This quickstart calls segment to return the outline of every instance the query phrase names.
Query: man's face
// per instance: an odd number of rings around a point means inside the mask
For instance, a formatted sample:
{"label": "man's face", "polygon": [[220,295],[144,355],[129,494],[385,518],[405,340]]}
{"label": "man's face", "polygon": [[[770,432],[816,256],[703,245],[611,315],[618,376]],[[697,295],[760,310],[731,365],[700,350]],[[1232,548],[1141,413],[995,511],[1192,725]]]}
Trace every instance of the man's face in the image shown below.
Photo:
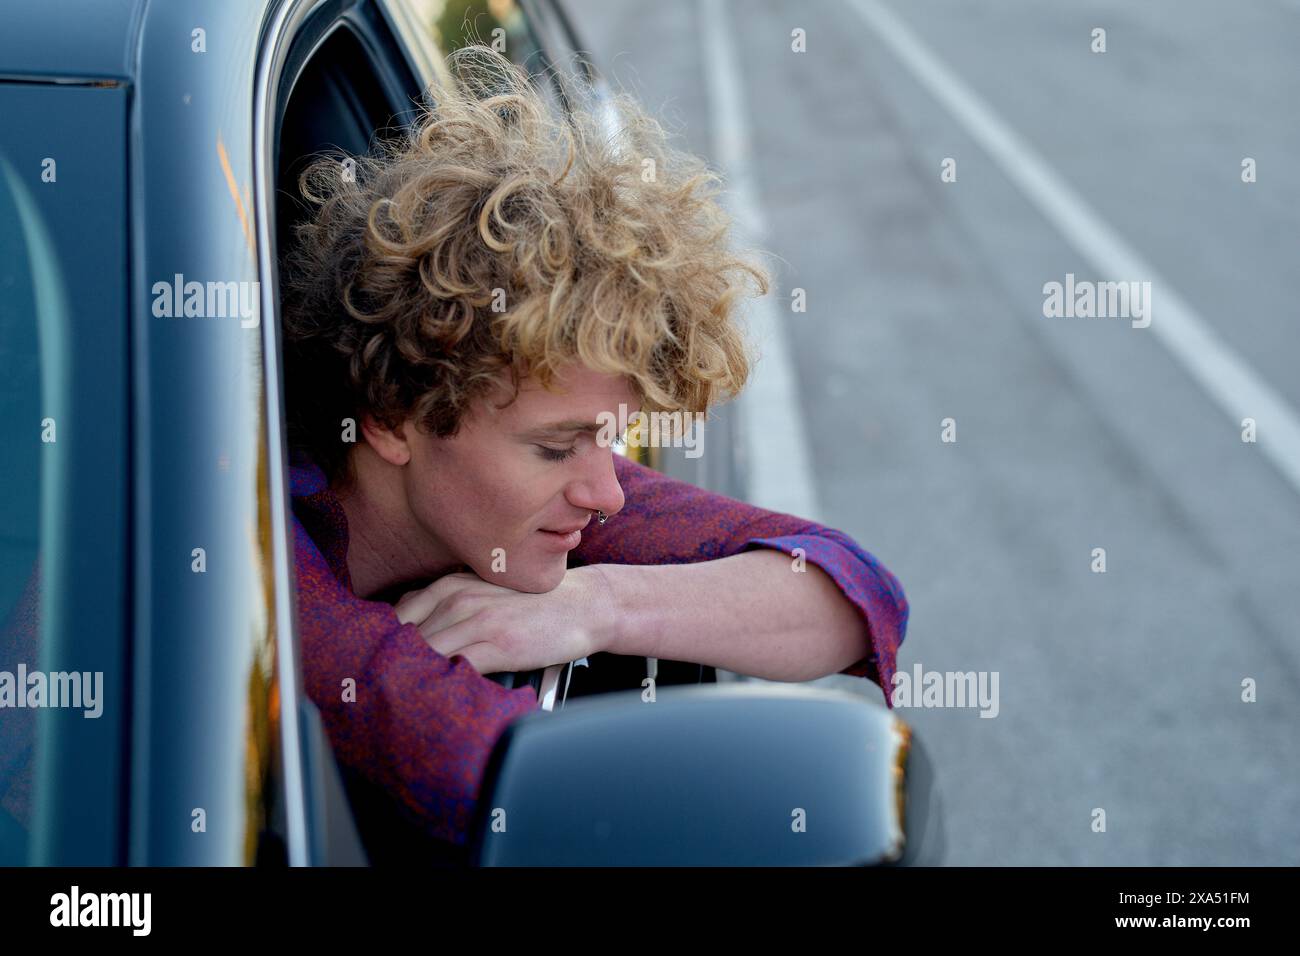
{"label": "man's face", "polygon": [[[409,425],[405,430],[413,455],[403,473],[408,509],[435,550],[451,554],[486,581],[525,592],[545,592],[557,586],[565,574],[567,553],[579,544],[582,530],[598,509],[611,516],[622,508],[625,499],[614,473],[614,449],[597,441],[599,425],[614,415],[621,435],[630,414],[640,408],[624,377],[598,373],[576,364],[568,366],[549,392],[532,379],[523,380],[517,400],[500,410],[503,398],[477,402],[453,438],[439,439]],[[502,397],[510,396],[503,383]]]}

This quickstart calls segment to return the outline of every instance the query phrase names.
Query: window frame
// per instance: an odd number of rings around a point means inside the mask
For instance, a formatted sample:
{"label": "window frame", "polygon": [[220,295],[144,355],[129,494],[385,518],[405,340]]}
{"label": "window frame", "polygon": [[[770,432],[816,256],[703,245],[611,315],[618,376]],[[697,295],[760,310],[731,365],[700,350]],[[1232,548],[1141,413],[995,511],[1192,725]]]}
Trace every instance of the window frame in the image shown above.
{"label": "window frame", "polygon": [[284,829],[288,863],[293,866],[365,862],[351,805],[343,794],[341,779],[318,712],[304,691],[297,628],[296,576],[291,533],[288,453],[279,280],[276,197],[281,131],[295,89],[316,56],[340,30],[348,30],[359,45],[396,117],[410,110],[409,91],[420,81],[390,19],[375,0],[285,0],[268,21],[259,53],[254,94],[254,214],[262,297],[265,419],[267,423],[268,475],[274,569],[278,678],[282,694],[281,723]]}

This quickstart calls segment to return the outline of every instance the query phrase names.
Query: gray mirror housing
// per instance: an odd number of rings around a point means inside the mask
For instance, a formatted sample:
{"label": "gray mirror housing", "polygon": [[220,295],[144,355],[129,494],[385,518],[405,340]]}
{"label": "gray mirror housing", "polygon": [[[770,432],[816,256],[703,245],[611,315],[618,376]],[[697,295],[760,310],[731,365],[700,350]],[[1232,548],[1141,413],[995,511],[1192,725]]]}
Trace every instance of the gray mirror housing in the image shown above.
{"label": "gray mirror housing", "polygon": [[848,693],[794,685],[744,684],[660,689],[652,703],[634,692],[605,694],[572,701],[560,712],[531,714],[511,725],[496,746],[486,772],[470,841],[470,858],[478,865],[562,866],[567,865],[736,866],[881,865],[937,862],[942,850],[941,815],[929,760],[912,730],[891,712]]}

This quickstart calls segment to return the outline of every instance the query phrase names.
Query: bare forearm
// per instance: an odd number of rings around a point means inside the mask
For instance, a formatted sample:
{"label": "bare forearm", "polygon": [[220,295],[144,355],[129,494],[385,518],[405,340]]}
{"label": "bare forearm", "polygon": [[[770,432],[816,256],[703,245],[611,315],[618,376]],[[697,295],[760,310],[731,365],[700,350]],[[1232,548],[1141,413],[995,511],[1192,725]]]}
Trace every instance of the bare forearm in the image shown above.
{"label": "bare forearm", "polygon": [[594,565],[607,583],[618,618],[605,649],[617,653],[696,662],[771,680],[800,681],[836,673],[870,653],[864,619],[825,572],[811,563],[796,572],[788,555],[763,548],[712,561],[677,565]]}

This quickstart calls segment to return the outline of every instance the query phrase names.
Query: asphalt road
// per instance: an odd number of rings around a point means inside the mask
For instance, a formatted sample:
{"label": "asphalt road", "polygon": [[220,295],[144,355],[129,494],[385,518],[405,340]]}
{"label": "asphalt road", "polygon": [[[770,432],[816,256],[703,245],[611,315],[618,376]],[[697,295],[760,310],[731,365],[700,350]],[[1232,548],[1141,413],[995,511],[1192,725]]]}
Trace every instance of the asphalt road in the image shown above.
{"label": "asphalt road", "polygon": [[[736,125],[716,95],[719,40],[733,49],[731,77],[742,94],[749,174],[780,283],[773,300],[789,344],[795,406],[820,519],[854,536],[902,579],[913,611],[899,667],[999,673],[999,714],[990,720],[969,708],[899,709],[925,738],[941,775],[951,864],[1219,865],[1300,864],[1300,489],[1278,464],[1284,420],[1261,417],[1259,442],[1242,442],[1238,402],[1275,392],[1286,415],[1300,408],[1300,340],[1295,301],[1300,134],[1293,103],[1300,81],[1300,6],[1282,0],[1071,4],[926,2],[723,3],[718,16],[695,2],[570,2],[587,44],[613,78],[660,113],[688,147],[717,159],[720,129]],[[1081,279],[1152,281],[1152,328],[1117,319],[1044,317],[1044,285],[1072,273]],[[1248,375],[1225,379],[1214,348],[1168,335],[1174,299],[1185,304]],[[1098,268],[1097,249],[1108,250],[1143,272],[1113,275]],[[789,311],[792,288],[806,289],[807,313]],[[1256,159],[1257,182],[1241,182],[1242,158]],[[1057,208],[1062,183],[1085,208]],[[1106,53],[1091,51],[1093,28],[1106,29]],[[940,181],[943,159],[956,159],[956,182]],[[793,29],[805,30],[806,53],[791,51]],[[941,441],[943,419],[954,419],[956,442]],[[1093,571],[1095,548],[1105,548],[1106,572]],[[998,151],[996,133],[1010,131],[1013,149]],[[1245,679],[1255,681],[1256,701],[1242,701]]]}

